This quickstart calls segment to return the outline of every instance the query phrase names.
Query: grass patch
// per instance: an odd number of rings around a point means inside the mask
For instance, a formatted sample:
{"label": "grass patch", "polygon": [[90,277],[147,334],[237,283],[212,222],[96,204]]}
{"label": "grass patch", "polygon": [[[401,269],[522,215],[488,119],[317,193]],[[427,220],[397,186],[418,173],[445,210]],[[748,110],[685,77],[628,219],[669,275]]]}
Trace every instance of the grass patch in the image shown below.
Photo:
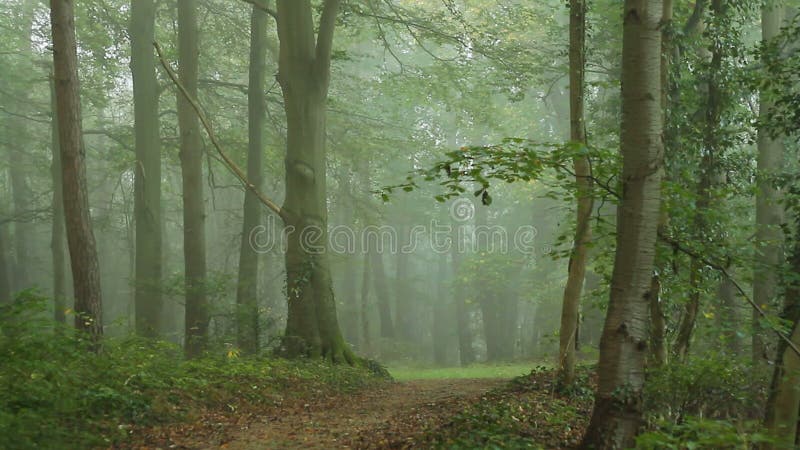
{"label": "grass patch", "polygon": [[532,363],[516,363],[518,364],[498,365],[474,365],[466,367],[434,368],[394,367],[389,367],[388,369],[393,378],[399,381],[434,379],[503,378],[512,378],[528,374],[538,364]]}

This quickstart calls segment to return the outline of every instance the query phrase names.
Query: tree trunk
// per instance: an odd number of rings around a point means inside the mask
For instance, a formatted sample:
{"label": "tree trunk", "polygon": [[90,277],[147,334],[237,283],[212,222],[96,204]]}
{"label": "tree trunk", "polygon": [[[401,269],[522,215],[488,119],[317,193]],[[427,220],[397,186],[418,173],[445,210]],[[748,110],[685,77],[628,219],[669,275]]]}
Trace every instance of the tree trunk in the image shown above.
{"label": "tree trunk", "polygon": [[[783,221],[783,208],[779,191],[774,187],[772,178],[782,171],[784,147],[781,137],[771,138],[767,130],[759,130],[758,137],[756,215],[756,242],[757,246],[753,286],[754,301],[763,308],[768,308],[775,303],[779,283],[777,269],[783,261],[783,234],[779,226]],[[784,10],[780,5],[768,3],[762,8],[762,37],[764,41],[772,40],[779,32],[783,21]],[[769,357],[758,313],[753,311],[752,357],[754,364],[765,368]],[[762,118],[766,118],[774,107],[771,99],[761,96],[759,113]]]}
{"label": "tree trunk", "polygon": [[[262,223],[261,205],[256,195],[246,189],[243,209],[244,215],[239,260],[237,290],[237,336],[238,346],[244,351],[251,354],[257,352],[259,340],[258,275],[259,271],[259,256],[251,242],[251,235]],[[268,13],[253,5],[251,16],[249,85],[248,92],[248,149],[247,172],[248,179],[257,189],[261,190],[263,183],[263,132],[266,114],[265,109],[266,67],[266,48]]]}
{"label": "tree trunk", "polygon": [[443,366],[448,363],[448,345],[450,340],[448,338],[448,309],[450,294],[445,287],[446,286],[448,261],[446,255],[437,255],[439,260],[437,281],[436,297],[433,301],[433,318],[432,327],[433,349],[434,362],[438,365]]}
{"label": "tree trunk", "polygon": [[[765,449],[773,449],[793,448],[797,437],[798,415],[800,407],[800,357],[783,340],[779,340],[771,385],[766,407],[765,426],[774,436],[778,440],[772,445],[764,445]],[[800,282],[793,278],[786,290],[783,314],[782,318],[794,324],[790,338],[795,345],[800,346]],[[800,273],[800,241],[795,243],[790,262],[792,272],[796,275]],[[795,225],[800,231],[800,219]]]}
{"label": "tree trunk", "polygon": [[333,34],[340,0],[325,0],[320,21],[318,35],[315,40],[313,13],[310,0],[278,0],[277,5],[280,51],[278,80],[282,88],[287,122],[286,181],[286,197],[283,207],[285,223],[293,232],[287,234],[286,268],[287,274],[288,311],[284,350],[288,356],[320,357],[336,362],[355,363],[354,356],[342,337],[337,320],[327,248],[326,139],[326,104],[329,84]]}
{"label": "tree trunk", "polygon": [[9,270],[7,257],[5,239],[6,235],[5,230],[2,230],[2,226],[0,226],[0,305],[8,303],[12,301],[12,293],[8,273]]}
{"label": "tree trunk", "polygon": [[374,286],[379,310],[380,336],[383,338],[391,339],[395,337],[395,330],[392,318],[390,296],[383,261],[383,255],[375,248],[371,247],[368,249]]}
{"label": "tree trunk", "polygon": [[155,70],[155,61],[152,44],[155,40],[155,18],[156,8],[154,0],[131,0],[131,66],[133,87],[135,151],[136,155],[134,192],[135,260],[134,300],[136,333],[141,336],[155,337],[159,334],[162,299],[161,280],[162,276],[161,193],[161,143],[159,133],[159,88]]}
{"label": "tree trunk", "polygon": [[622,108],[621,151],[623,158],[622,181],[622,195],[617,218],[617,242],[609,305],[600,345],[599,375],[594,407],[590,423],[582,442],[582,448],[617,449],[632,447],[642,419],[642,392],[644,381],[644,360],[647,353],[648,293],[650,289],[659,217],[663,158],[660,69],[662,1],[658,0],[626,0],[624,8],[622,78]]}
{"label": "tree trunk", "polygon": [[[560,330],[559,359],[558,364],[560,382],[567,387],[574,382],[580,308],[580,301],[583,287],[588,256],[588,246],[592,238],[592,233],[590,220],[593,208],[591,169],[587,158],[574,158],[574,165],[577,193],[576,229],[574,243],[568,266],[568,277],[563,297]],[[571,0],[569,4],[570,10],[570,38],[569,51],[570,73],[570,139],[573,144],[584,146],[586,142],[584,115],[585,33],[586,4],[584,0]]]}
{"label": "tree trunk", "polygon": [[451,242],[452,246],[453,287],[453,291],[456,314],[457,328],[458,332],[459,362],[462,367],[467,366],[475,362],[475,355],[473,347],[473,337],[470,322],[469,308],[466,302],[464,288],[464,283],[460,281],[461,255],[464,247],[463,240],[463,225],[454,222]]}
{"label": "tree trunk", "polygon": [[[721,71],[723,55],[719,46],[714,45],[706,83],[708,94],[706,106],[703,142],[703,154],[700,169],[700,180],[698,184],[693,227],[693,233],[696,241],[706,243],[712,240],[709,234],[709,228],[705,218],[709,208],[716,199],[712,199],[712,193],[717,177],[718,164],[717,159],[720,155],[720,140],[718,136],[720,126],[722,93],[717,78]],[[688,354],[697,316],[700,308],[701,286],[704,276],[705,264],[697,258],[692,258],[690,269],[690,283],[691,289],[689,301],[685,308],[684,315],[679,327],[673,349],[673,354],[679,359],[685,358]],[[712,10],[715,17],[721,17],[724,13],[722,0],[712,0]]]}
{"label": "tree trunk", "polygon": [[660,298],[661,286],[658,274],[651,277],[651,286],[648,295],[651,321],[650,340],[650,344],[652,347],[652,362],[655,367],[663,366],[667,361],[666,332],[666,325],[665,316],[661,304]]}
{"label": "tree trunk", "polygon": [[372,349],[369,322],[369,297],[370,273],[369,254],[365,253],[360,297],[361,299],[360,305],[361,337],[360,347],[362,352],[366,355],[372,355]]}
{"label": "tree trunk", "polygon": [[396,334],[399,339],[405,342],[412,342],[418,335],[415,329],[414,309],[415,303],[415,299],[412,288],[413,284],[411,280],[409,254],[403,249],[409,246],[411,228],[407,224],[398,225],[398,251],[396,259],[395,296],[395,314]]}
{"label": "tree trunk", "polygon": [[[27,210],[31,207],[32,195],[28,180],[28,162],[30,151],[24,147],[31,144],[31,136],[27,119],[15,116],[11,118],[11,128],[9,132],[16,145],[9,150],[9,174],[15,220],[14,225],[14,251],[16,258],[12,273],[12,288],[14,292],[31,287],[30,271],[31,267],[31,246],[32,240],[30,230],[30,225],[23,222]],[[22,32],[18,37],[18,44],[22,58],[27,62],[32,60],[32,51],[31,36],[36,2],[32,0],[23,0],[22,5],[21,22],[20,27]],[[24,112],[29,106],[30,88],[27,86],[19,92],[19,108]]]}
{"label": "tree trunk", "polygon": [[51,17],[54,63],[54,73],[62,171],[62,188],[67,238],[71,261],[75,299],[76,327],[89,335],[95,350],[103,333],[102,320],[102,297],[95,239],[92,227],[87,190],[85,154],[81,129],[81,112],[77,63],[77,49],[74,24],[74,6],[72,0],[51,0]]}
{"label": "tree trunk", "polygon": [[[665,136],[665,151],[670,151],[674,145],[672,129],[669,125],[669,113],[670,103],[673,99],[670,78],[671,64],[673,53],[673,0],[664,0],[662,7],[662,33],[660,78],[661,92],[662,124]],[[650,333],[650,344],[652,348],[651,354],[653,366],[658,367],[667,363],[668,355],[666,340],[666,319],[661,302],[661,287],[660,276],[667,261],[657,261],[651,281],[651,287],[648,297],[650,305],[651,328]],[[668,229],[669,215],[663,204],[660,212],[658,233],[666,233]]]}
{"label": "tree trunk", "polygon": [[[52,257],[53,283],[54,319],[60,323],[66,323],[66,308],[67,282],[65,270],[65,226],[62,181],[62,169],[59,140],[59,130],[57,112],[55,86],[54,79],[51,74],[50,86],[51,90],[51,150],[52,154],[51,175],[53,184],[52,209],[51,251]],[[0,277],[8,276],[5,271]]]}
{"label": "tree trunk", "polygon": [[[185,271],[185,352],[188,357],[198,357],[207,347],[209,317],[205,282],[206,276],[205,221],[203,175],[202,164],[203,152],[198,119],[191,105],[185,97],[178,92],[178,122],[180,133],[180,155],[182,179],[184,255]],[[179,78],[191,98],[197,98],[198,62],[197,0],[178,0]]]}

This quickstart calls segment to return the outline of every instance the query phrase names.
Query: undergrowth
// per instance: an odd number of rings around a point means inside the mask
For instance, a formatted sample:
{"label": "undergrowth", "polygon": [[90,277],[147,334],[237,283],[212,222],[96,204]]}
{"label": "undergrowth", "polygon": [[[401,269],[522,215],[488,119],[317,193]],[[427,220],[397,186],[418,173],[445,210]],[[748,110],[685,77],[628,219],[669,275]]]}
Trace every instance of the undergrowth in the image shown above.
{"label": "undergrowth", "polygon": [[45,302],[27,293],[11,304],[0,306],[0,449],[105,447],[125,441],[133,428],[195,420],[201,411],[208,409],[224,409],[232,411],[249,406],[270,406],[280,403],[285,396],[302,396],[351,391],[379,380],[367,367],[332,366],[318,361],[291,361],[269,357],[242,358],[225,353],[188,361],[183,358],[181,349],[168,343],[131,337],[106,339],[99,354],[90,353],[82,336],[69,327],[55,324],[45,316]]}

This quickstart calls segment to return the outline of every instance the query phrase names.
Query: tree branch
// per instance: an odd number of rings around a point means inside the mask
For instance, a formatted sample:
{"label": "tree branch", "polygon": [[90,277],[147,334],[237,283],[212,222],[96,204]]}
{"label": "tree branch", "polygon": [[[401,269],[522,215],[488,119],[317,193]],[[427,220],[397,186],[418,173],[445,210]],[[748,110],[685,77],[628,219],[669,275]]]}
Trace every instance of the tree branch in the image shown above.
{"label": "tree branch", "polygon": [[277,12],[269,7],[265,4],[257,0],[241,0],[251,5],[256,8],[265,12],[277,20]]}
{"label": "tree branch", "polygon": [[340,0],[325,0],[322,14],[320,20],[319,30],[317,38],[315,63],[318,70],[325,74],[325,81],[327,82],[331,61],[332,53],[333,37]]}
{"label": "tree branch", "polygon": [[202,111],[202,109],[196,99],[192,98],[186,89],[180,82],[176,74],[164,58],[162,49],[158,43],[154,42],[153,44],[156,50],[160,62],[169,77],[173,82],[184,97],[191,105],[207,133],[213,145],[226,165],[240,181],[246,189],[255,195],[259,200],[263,204],[282,219],[286,218],[281,208],[264,194],[251,182],[247,178],[245,173],[238,166],[223,150],[214,133],[212,126]]}

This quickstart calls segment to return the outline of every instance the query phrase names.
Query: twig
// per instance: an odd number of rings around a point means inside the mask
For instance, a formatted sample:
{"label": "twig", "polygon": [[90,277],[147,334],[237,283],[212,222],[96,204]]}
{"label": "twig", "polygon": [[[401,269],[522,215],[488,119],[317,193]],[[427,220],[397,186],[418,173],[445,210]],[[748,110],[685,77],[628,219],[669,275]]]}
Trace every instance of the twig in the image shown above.
{"label": "twig", "polygon": [[[699,261],[717,271],[725,277],[737,290],[740,294],[752,307],[760,316],[766,319],[768,316],[764,311],[746,292],[736,280],[730,274],[724,266],[720,265],[681,245],[681,243],[667,236],[663,233],[659,232],[658,237],[664,242],[673,246],[673,248]],[[800,357],[800,350],[789,337],[785,335],[779,330],[772,328],[773,331]]]}
{"label": "twig", "polygon": [[248,180],[246,175],[238,165],[225,153],[217,139],[210,124],[197,101],[190,95],[164,57],[161,46],[157,42],[153,42],[154,46],[161,64],[169,77],[192,107],[206,131],[210,140],[226,165],[240,181],[248,191],[252,192],[259,200],[263,204],[281,218],[285,220],[285,215],[281,208],[258,189],[253,183]]}

